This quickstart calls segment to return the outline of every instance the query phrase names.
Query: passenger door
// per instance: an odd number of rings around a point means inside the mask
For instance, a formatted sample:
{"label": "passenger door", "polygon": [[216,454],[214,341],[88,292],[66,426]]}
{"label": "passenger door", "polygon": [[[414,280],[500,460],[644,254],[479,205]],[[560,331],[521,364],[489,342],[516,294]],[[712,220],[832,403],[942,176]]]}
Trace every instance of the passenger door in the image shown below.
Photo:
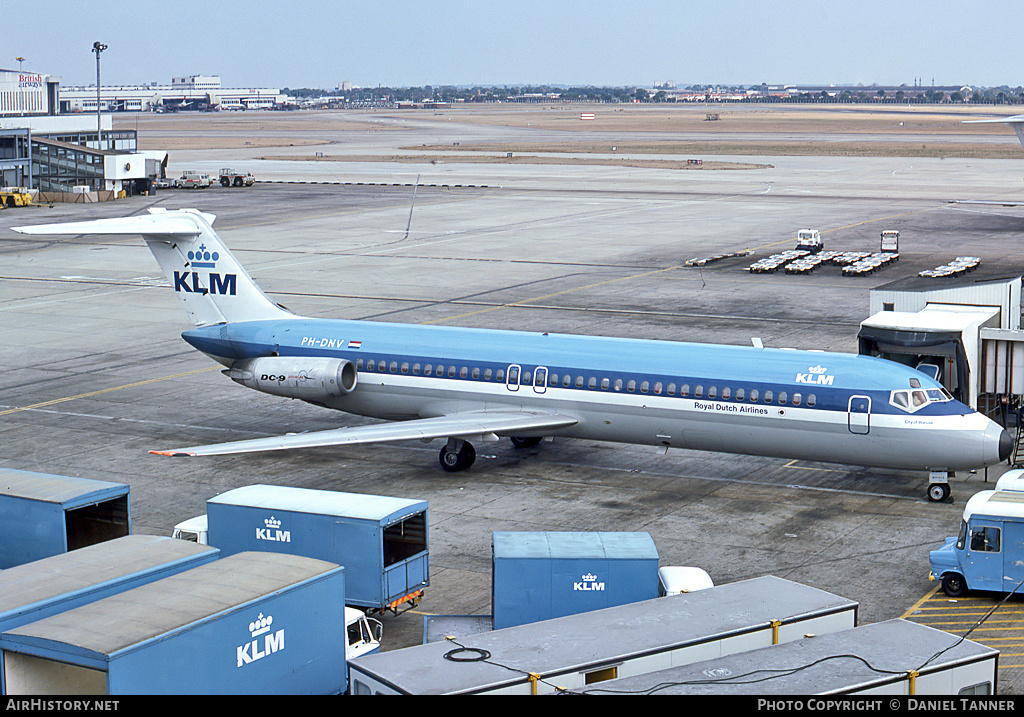
{"label": "passenger door", "polygon": [[871,399],[867,396],[851,396],[848,405],[848,426],[851,433],[865,435],[869,433],[870,429],[870,413]]}

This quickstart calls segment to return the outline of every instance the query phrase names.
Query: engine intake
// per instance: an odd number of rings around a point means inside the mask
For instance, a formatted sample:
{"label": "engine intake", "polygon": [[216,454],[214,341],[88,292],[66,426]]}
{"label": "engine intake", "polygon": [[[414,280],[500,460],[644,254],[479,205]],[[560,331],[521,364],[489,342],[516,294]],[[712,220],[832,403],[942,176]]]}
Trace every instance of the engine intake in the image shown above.
{"label": "engine intake", "polygon": [[357,386],[357,369],[351,361],[341,359],[314,357],[262,357],[239,362],[222,372],[236,382],[261,392],[281,396],[316,401],[349,394]]}

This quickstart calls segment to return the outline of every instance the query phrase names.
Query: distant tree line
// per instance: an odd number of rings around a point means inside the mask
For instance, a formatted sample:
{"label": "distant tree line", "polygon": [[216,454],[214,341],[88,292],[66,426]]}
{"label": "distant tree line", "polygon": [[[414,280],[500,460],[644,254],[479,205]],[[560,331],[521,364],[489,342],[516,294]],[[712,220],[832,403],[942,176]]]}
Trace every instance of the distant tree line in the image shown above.
{"label": "distant tree line", "polygon": [[[327,99],[353,104],[386,103],[460,102],[471,103],[546,101],[595,102],[602,103],[652,102],[677,102],[673,88],[656,86],[653,90],[637,87],[570,87],[546,85],[466,86],[425,86],[420,87],[364,87],[347,90],[328,90],[313,88],[282,88],[282,93],[300,100]],[[1024,104],[1024,87],[1004,86],[972,89],[969,93],[919,88],[881,89],[870,87],[832,91],[824,90],[781,95],[767,91],[766,85],[738,86],[704,85],[695,84],[682,89],[690,94],[704,93],[709,100],[717,94],[748,93],[741,102],[933,104],[937,103],[980,104]]]}

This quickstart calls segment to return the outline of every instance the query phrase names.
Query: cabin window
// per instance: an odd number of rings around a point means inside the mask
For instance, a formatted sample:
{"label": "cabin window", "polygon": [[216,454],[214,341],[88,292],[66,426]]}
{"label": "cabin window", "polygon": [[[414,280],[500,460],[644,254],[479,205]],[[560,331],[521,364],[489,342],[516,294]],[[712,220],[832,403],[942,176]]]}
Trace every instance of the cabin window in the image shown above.
{"label": "cabin window", "polygon": [[773,392],[770,390],[766,390],[764,394],[764,401],[767,403],[771,403],[773,399]]}
{"label": "cabin window", "polygon": [[396,361],[392,361],[390,365],[390,372],[395,374],[398,370],[398,362]]}
{"label": "cabin window", "polygon": [[385,359],[378,362],[378,368],[379,372],[385,372],[387,371],[387,367]]}
{"label": "cabin window", "polygon": [[622,390],[623,388],[623,383],[622,379],[616,379],[614,386],[614,390],[618,392]]}
{"label": "cabin window", "polygon": [[708,398],[713,399],[717,398],[718,391],[716,386],[711,386],[708,390]]}
{"label": "cabin window", "polygon": [[532,383],[532,377],[531,372],[526,371],[522,373],[521,384],[528,385]]}
{"label": "cabin window", "polygon": [[683,384],[680,388],[680,396],[685,397],[689,396],[689,385],[687,384]]}
{"label": "cabin window", "polygon": [[375,370],[375,361],[371,359],[369,361],[368,359],[366,366],[368,371],[372,371]]}
{"label": "cabin window", "polygon": [[505,380],[505,374],[504,369],[498,369],[495,373],[495,381],[501,382]]}
{"label": "cabin window", "polygon": [[610,381],[607,377],[601,379],[601,386],[602,390],[608,390],[610,386]]}
{"label": "cabin window", "polygon": [[649,389],[649,382],[647,381],[643,381],[640,385],[640,391],[645,394],[648,393]]}
{"label": "cabin window", "polygon": [[703,387],[700,385],[698,385],[694,387],[694,397],[697,398],[701,398],[703,395]]}
{"label": "cabin window", "polygon": [[676,384],[673,383],[669,383],[666,390],[667,394],[671,396],[675,395],[676,389]]}
{"label": "cabin window", "polygon": [[577,376],[575,383],[576,388],[583,388],[584,386],[584,382],[585,380],[583,376]]}
{"label": "cabin window", "polygon": [[362,370],[364,365],[364,361],[360,358],[361,359],[357,359],[356,364],[357,371]]}
{"label": "cabin window", "polygon": [[448,377],[453,379],[456,375],[457,367],[453,365],[448,367]]}
{"label": "cabin window", "polygon": [[480,377],[480,371],[479,367],[474,367],[472,370],[472,378],[477,381]]}
{"label": "cabin window", "polygon": [[570,387],[571,383],[571,376],[567,373],[563,378],[562,383],[563,387]]}
{"label": "cabin window", "polygon": [[752,402],[757,402],[759,398],[759,393],[757,389],[751,389],[749,399]]}
{"label": "cabin window", "polygon": [[780,392],[778,395],[778,403],[781,404],[785,404],[787,401],[787,393],[785,392]]}
{"label": "cabin window", "polygon": [[794,393],[792,397],[792,405],[797,406],[801,405],[802,399],[802,395],[799,393]]}
{"label": "cabin window", "polygon": [[459,377],[463,379],[467,378],[468,376],[468,371],[467,367],[461,367],[459,371]]}
{"label": "cabin window", "polygon": [[433,365],[428,363],[424,367],[424,375],[430,376],[433,372]]}
{"label": "cabin window", "polygon": [[492,379],[493,373],[492,369],[488,368],[484,370],[484,379],[485,381],[489,381]]}
{"label": "cabin window", "polygon": [[654,385],[654,389],[653,390],[654,394],[659,395],[662,393],[662,383],[657,381]]}
{"label": "cabin window", "polygon": [[418,363],[414,363],[412,367],[412,371],[414,375],[419,375],[421,371],[421,365]]}
{"label": "cabin window", "polygon": [[745,397],[745,390],[742,388],[738,388],[736,391],[736,400],[741,401],[743,401]]}
{"label": "cabin window", "polygon": [[814,407],[816,404],[816,395],[814,394],[809,394],[807,398],[807,403],[808,407]]}
{"label": "cabin window", "polygon": [[724,387],[722,390],[722,396],[721,396],[723,400],[729,400],[731,397],[731,389],[728,387]]}
{"label": "cabin window", "polygon": [[590,377],[588,381],[588,388],[592,389],[596,389],[597,381],[596,377]]}
{"label": "cabin window", "polygon": [[631,392],[635,392],[636,388],[636,381],[634,380],[629,380],[627,384],[627,391]]}
{"label": "cabin window", "polygon": [[409,373],[409,365],[407,362],[403,362],[401,367],[401,371],[404,375]]}
{"label": "cabin window", "polygon": [[554,373],[549,375],[548,385],[553,387],[558,385],[558,375]]}

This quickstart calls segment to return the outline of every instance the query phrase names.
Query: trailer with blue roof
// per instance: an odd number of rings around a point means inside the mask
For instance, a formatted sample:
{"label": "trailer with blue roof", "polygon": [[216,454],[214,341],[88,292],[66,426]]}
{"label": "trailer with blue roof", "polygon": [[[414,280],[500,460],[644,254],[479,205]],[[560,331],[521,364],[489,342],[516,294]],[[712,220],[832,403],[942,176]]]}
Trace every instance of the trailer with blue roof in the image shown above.
{"label": "trailer with blue roof", "polygon": [[4,662],[3,676],[8,695],[85,694],[335,694],[345,691],[347,682],[344,569],[331,563],[298,556],[250,551],[226,557],[193,569],[0,633]]}
{"label": "trailer with blue roof", "polygon": [[[7,569],[0,579],[0,633],[70,610],[213,561],[219,557],[220,551],[211,547],[192,544],[166,537],[143,535],[130,535]],[[0,651],[0,694],[2,694],[3,655]]]}
{"label": "trailer with blue roof", "polygon": [[[258,484],[227,491],[207,501],[206,533],[209,543],[228,555],[243,551],[272,551],[315,558],[336,563],[346,568],[346,597],[348,605],[378,612],[405,610],[418,604],[429,581],[428,506],[427,501],[372,495]],[[179,525],[176,535],[186,537],[180,526],[195,523],[194,519]]]}
{"label": "trailer with blue roof", "polygon": [[0,468],[0,569],[5,569],[130,534],[131,519],[129,485],[4,468]]}

